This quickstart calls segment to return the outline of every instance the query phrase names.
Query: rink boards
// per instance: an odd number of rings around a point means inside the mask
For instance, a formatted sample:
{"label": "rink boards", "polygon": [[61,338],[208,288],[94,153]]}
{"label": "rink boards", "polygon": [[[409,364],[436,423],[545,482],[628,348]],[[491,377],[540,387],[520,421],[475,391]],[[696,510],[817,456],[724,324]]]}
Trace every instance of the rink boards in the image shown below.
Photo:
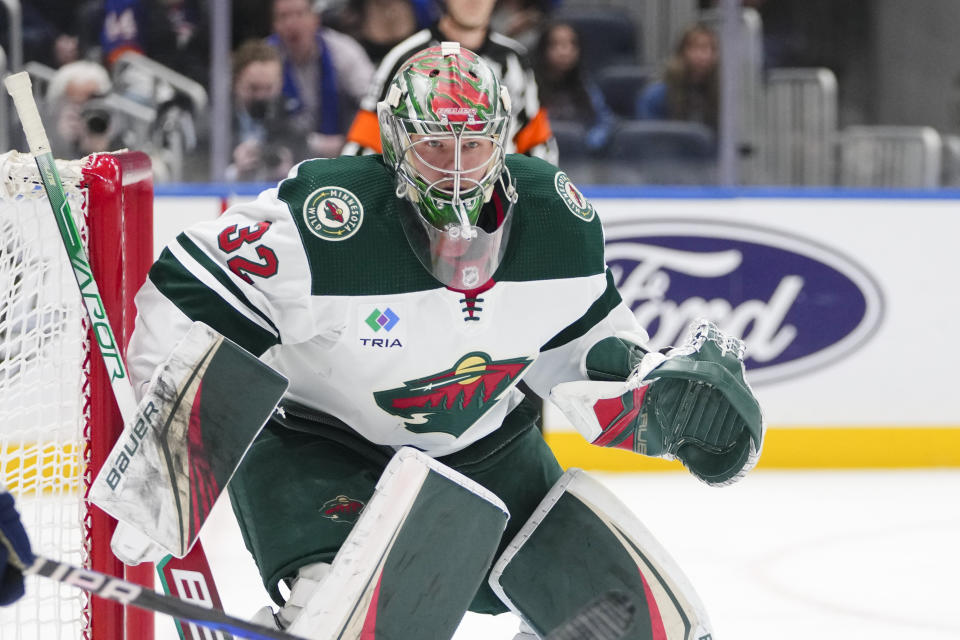
{"label": "rink boards", "polygon": [[[622,295],[647,328],[655,347],[676,343],[689,319],[705,314],[746,339],[748,377],[760,398],[769,429],[760,466],[770,468],[808,468],[960,466],[960,405],[955,400],[956,322],[960,315],[960,300],[951,279],[960,272],[960,256],[954,247],[960,235],[960,192],[922,192],[595,188],[584,188],[605,224],[607,259]],[[157,187],[155,232],[156,252],[186,224],[218,215],[224,203],[251,199],[257,189],[214,186]],[[545,424],[549,439],[563,465],[608,470],[674,469],[669,463],[587,445],[554,408],[547,407]],[[221,195],[242,191],[225,201]]]}

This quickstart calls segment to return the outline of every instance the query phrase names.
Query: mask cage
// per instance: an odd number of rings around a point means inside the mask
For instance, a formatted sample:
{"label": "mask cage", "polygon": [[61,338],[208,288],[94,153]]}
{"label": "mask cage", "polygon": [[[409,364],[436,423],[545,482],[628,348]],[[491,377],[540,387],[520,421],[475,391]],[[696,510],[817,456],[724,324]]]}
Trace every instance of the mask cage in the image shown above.
{"label": "mask cage", "polygon": [[[388,127],[393,146],[392,153],[385,152],[385,159],[393,162],[393,167],[398,177],[398,196],[407,197],[418,205],[424,217],[436,227],[442,228],[450,224],[475,225],[483,204],[489,200],[495,184],[504,171],[505,133],[509,123],[506,116],[476,122],[471,116],[464,120],[451,121],[444,117],[437,121],[390,116],[385,109],[380,113],[381,127]],[[491,154],[468,166],[464,166],[463,145],[472,139],[492,142]],[[432,141],[450,141],[453,146],[453,166],[442,166],[426,149]],[[414,156],[426,167],[440,175],[435,179],[429,180],[424,177],[414,163]],[[484,170],[480,176],[470,177],[464,175]],[[413,136],[424,136],[418,140]]]}

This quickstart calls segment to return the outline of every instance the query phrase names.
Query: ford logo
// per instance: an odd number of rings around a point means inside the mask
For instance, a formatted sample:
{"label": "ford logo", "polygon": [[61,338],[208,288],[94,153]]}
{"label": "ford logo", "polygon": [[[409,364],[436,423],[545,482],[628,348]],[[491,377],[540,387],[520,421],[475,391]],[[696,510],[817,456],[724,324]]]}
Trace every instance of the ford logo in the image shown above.
{"label": "ford logo", "polygon": [[605,224],[606,258],[623,299],[649,333],[654,349],[679,343],[690,321],[701,316],[714,320],[725,330],[743,338],[747,346],[746,367],[751,370],[750,382],[762,383],[799,375],[845,357],[863,345],[876,331],[884,315],[884,298],[875,280],[857,263],[839,251],[804,238],[776,230],[742,224],[690,219],[652,219]]}

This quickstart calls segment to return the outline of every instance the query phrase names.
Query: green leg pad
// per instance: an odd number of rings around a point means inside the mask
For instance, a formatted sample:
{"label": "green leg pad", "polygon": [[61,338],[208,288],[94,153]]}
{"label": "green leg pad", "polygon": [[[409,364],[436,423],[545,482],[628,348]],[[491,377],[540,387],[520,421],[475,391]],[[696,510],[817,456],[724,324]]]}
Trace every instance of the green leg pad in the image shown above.
{"label": "green leg pad", "polygon": [[[350,532],[361,509],[370,499],[389,458],[382,449],[344,431],[317,427],[313,431],[297,430],[269,422],[242,462],[228,489],[243,538],[259,569],[265,587],[278,605],[284,604],[277,585],[281,580],[294,577],[301,566],[317,562],[331,563]],[[507,416],[502,428],[460,452],[437,459],[497,495],[506,505],[511,516],[495,555],[499,555],[564,472],[536,427],[537,409],[525,402]],[[477,613],[498,614],[509,610],[490,588],[485,576],[469,609]]]}
{"label": "green leg pad", "polygon": [[710,638],[709,623],[696,594],[663,548],[609,491],[581,471],[575,469],[567,472],[494,567],[491,580],[495,591],[543,637],[579,611],[599,594],[614,590],[628,594],[635,608],[634,621],[623,640],[706,640]]}
{"label": "green leg pad", "polygon": [[497,497],[471,480],[412,448],[401,448],[385,470],[376,490],[335,559],[328,574],[289,629],[291,634],[314,638],[375,638],[379,640],[446,640],[452,636],[491,564],[507,520],[506,508]]}

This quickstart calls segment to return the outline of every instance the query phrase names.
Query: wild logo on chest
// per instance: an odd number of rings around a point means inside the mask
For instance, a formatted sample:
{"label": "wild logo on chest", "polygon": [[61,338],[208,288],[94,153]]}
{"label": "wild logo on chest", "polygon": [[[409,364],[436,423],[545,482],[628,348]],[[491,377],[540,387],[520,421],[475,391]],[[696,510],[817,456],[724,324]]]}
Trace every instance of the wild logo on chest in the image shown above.
{"label": "wild logo on chest", "polygon": [[508,389],[515,384],[521,374],[533,361],[529,358],[517,358],[495,361],[483,352],[472,352],[462,357],[449,369],[417,379],[406,381],[403,387],[375,392],[374,397],[379,407],[389,413],[404,419],[406,428],[415,433],[446,433],[459,437],[501,398]]}

